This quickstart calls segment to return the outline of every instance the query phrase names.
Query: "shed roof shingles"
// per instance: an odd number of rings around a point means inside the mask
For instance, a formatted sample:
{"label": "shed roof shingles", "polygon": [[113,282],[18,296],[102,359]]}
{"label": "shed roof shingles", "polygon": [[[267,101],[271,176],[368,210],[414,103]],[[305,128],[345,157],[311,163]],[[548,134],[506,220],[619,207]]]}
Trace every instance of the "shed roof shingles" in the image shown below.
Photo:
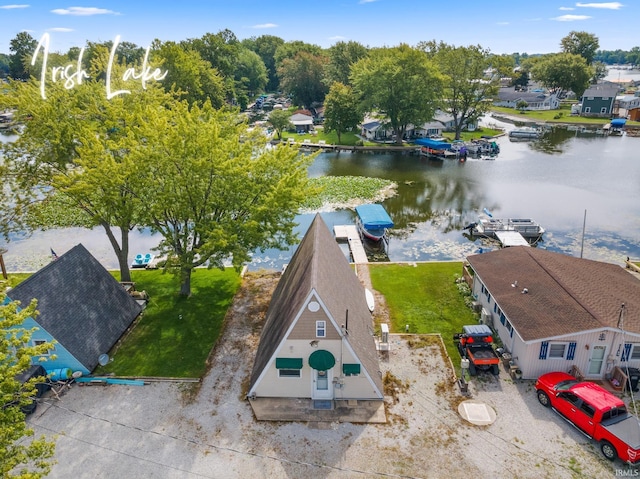
{"label": "shed roof shingles", "polygon": [[88,369],[92,370],[97,366],[99,354],[108,352],[141,311],[141,307],[91,254],[80,244],[34,274],[7,293],[10,299],[20,301],[22,305],[29,304],[34,297],[38,302],[37,309],[40,314],[34,319]]}

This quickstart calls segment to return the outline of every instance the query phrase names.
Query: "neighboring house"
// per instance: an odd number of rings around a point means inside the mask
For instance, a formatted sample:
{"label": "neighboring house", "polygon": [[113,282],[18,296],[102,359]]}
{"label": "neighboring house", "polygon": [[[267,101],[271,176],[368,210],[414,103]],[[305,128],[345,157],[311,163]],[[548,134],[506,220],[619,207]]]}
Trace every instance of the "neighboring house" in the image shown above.
{"label": "neighboring house", "polygon": [[630,111],[634,109],[640,108],[640,96],[632,95],[620,95],[615,98],[614,104],[614,108],[613,113],[621,118],[626,118],[630,115]]}
{"label": "neighboring house", "polygon": [[616,87],[606,87],[599,85],[586,89],[583,95],[581,102],[582,106],[580,114],[583,116],[602,117],[608,117],[612,116],[613,112],[614,103],[618,90]]}
{"label": "neighboring house", "polygon": [[297,132],[309,132],[313,127],[313,117],[311,113],[307,110],[295,112],[290,118],[290,123],[292,123],[296,129]]}
{"label": "neighboring house", "polygon": [[509,108],[516,108],[519,102],[523,101],[527,103],[525,110],[551,110],[558,109],[560,105],[560,101],[555,93],[551,94],[540,90],[518,91],[513,87],[500,88],[498,92],[498,100],[494,101],[494,105]]}
{"label": "neighboring house", "polygon": [[[256,404],[264,399],[268,405],[273,398],[307,400],[312,410],[316,401],[329,402],[335,407],[348,403],[351,409],[370,408],[372,404],[378,409],[383,402],[383,388],[374,338],[372,318],[365,297],[365,291],[342,251],[320,215],[317,214],[278,283],[268,309],[250,381],[248,395],[258,419],[262,419]],[[306,420],[305,416],[296,419]]]}
{"label": "neighboring house", "polygon": [[125,290],[118,282],[80,243],[6,293],[9,300],[19,301],[24,307],[36,298],[38,315],[34,318],[29,318],[22,324],[26,328],[38,328],[31,337],[34,344],[53,340],[57,342],[48,355],[55,355],[56,359],[47,358],[43,365],[47,371],[64,368],[88,374],[98,365],[98,357],[109,351],[143,309]]}
{"label": "neighboring house", "polygon": [[[444,131],[455,131],[455,124],[453,116],[449,113],[437,109],[431,122],[425,123],[418,127],[412,127],[412,136],[420,138],[423,137],[440,137]],[[463,126],[463,130],[470,131],[475,131],[478,125],[477,121],[467,121]]]}
{"label": "neighboring house", "polygon": [[482,308],[481,321],[494,329],[526,379],[533,379],[544,373],[552,371],[568,371],[575,365],[587,379],[601,379],[610,377],[615,366],[640,368],[640,280],[617,265],[573,257],[537,248],[517,246],[468,257],[473,295]]}
{"label": "neighboring house", "polygon": [[390,140],[393,136],[393,131],[384,126],[382,122],[378,120],[366,119],[360,126],[360,132],[361,136],[367,140],[374,141],[379,141]]}

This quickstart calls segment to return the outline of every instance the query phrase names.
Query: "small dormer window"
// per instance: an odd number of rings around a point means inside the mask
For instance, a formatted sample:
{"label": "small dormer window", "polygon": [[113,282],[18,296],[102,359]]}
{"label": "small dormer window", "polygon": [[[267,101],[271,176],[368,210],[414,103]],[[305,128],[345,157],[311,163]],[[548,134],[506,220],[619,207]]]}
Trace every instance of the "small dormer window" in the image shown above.
{"label": "small dormer window", "polygon": [[316,321],[316,337],[321,338],[327,337],[326,336],[326,321]]}

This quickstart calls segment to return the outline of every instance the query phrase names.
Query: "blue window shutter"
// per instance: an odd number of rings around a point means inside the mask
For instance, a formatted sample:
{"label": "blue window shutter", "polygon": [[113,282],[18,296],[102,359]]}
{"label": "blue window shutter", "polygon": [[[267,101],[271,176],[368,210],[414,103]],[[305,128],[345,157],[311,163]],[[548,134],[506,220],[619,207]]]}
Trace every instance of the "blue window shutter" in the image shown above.
{"label": "blue window shutter", "polygon": [[542,342],[541,343],[540,351],[539,355],[539,359],[543,359],[543,360],[547,358],[548,342],[546,341]]}
{"label": "blue window shutter", "polygon": [[627,342],[624,346],[624,349],[621,358],[621,362],[625,362],[628,361],[632,346],[632,344],[628,343]]}
{"label": "blue window shutter", "polygon": [[570,342],[567,354],[567,360],[573,360],[575,355],[575,352],[577,344],[576,342]]}

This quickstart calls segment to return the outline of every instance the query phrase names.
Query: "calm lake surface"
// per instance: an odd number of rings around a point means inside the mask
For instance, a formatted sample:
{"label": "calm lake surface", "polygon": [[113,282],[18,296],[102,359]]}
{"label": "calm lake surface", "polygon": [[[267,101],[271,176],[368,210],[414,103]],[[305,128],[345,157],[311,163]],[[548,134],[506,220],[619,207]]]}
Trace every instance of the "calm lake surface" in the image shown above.
{"label": "calm lake surface", "polygon": [[[538,247],[573,255],[592,259],[621,264],[626,257],[640,258],[640,137],[610,137],[556,128],[537,141],[511,142],[506,135],[497,140],[501,150],[495,159],[469,159],[464,164],[453,160],[434,162],[417,156],[338,153],[321,153],[310,168],[309,176],[350,175],[386,178],[398,183],[398,194],[383,203],[396,225],[391,234],[388,256],[393,261],[461,260],[467,255],[497,247],[492,242],[465,237],[463,227],[474,221],[485,207],[497,218],[533,218],[547,230]],[[34,270],[50,261],[50,247],[59,255],[81,241],[107,268],[118,268],[115,256],[102,230],[71,229],[37,233],[28,239],[15,238],[8,244],[0,243],[10,251],[4,257],[9,271]],[[256,253],[249,269],[271,268],[279,269],[291,259],[295,246],[286,251],[272,250]],[[130,255],[149,252],[159,241],[147,232],[132,233]],[[321,211],[327,226],[353,223],[355,216],[353,210]],[[299,214],[298,236],[303,236],[315,213]],[[510,128],[514,127],[489,117],[484,122]],[[586,228],[584,238],[582,233],[586,210]]]}

